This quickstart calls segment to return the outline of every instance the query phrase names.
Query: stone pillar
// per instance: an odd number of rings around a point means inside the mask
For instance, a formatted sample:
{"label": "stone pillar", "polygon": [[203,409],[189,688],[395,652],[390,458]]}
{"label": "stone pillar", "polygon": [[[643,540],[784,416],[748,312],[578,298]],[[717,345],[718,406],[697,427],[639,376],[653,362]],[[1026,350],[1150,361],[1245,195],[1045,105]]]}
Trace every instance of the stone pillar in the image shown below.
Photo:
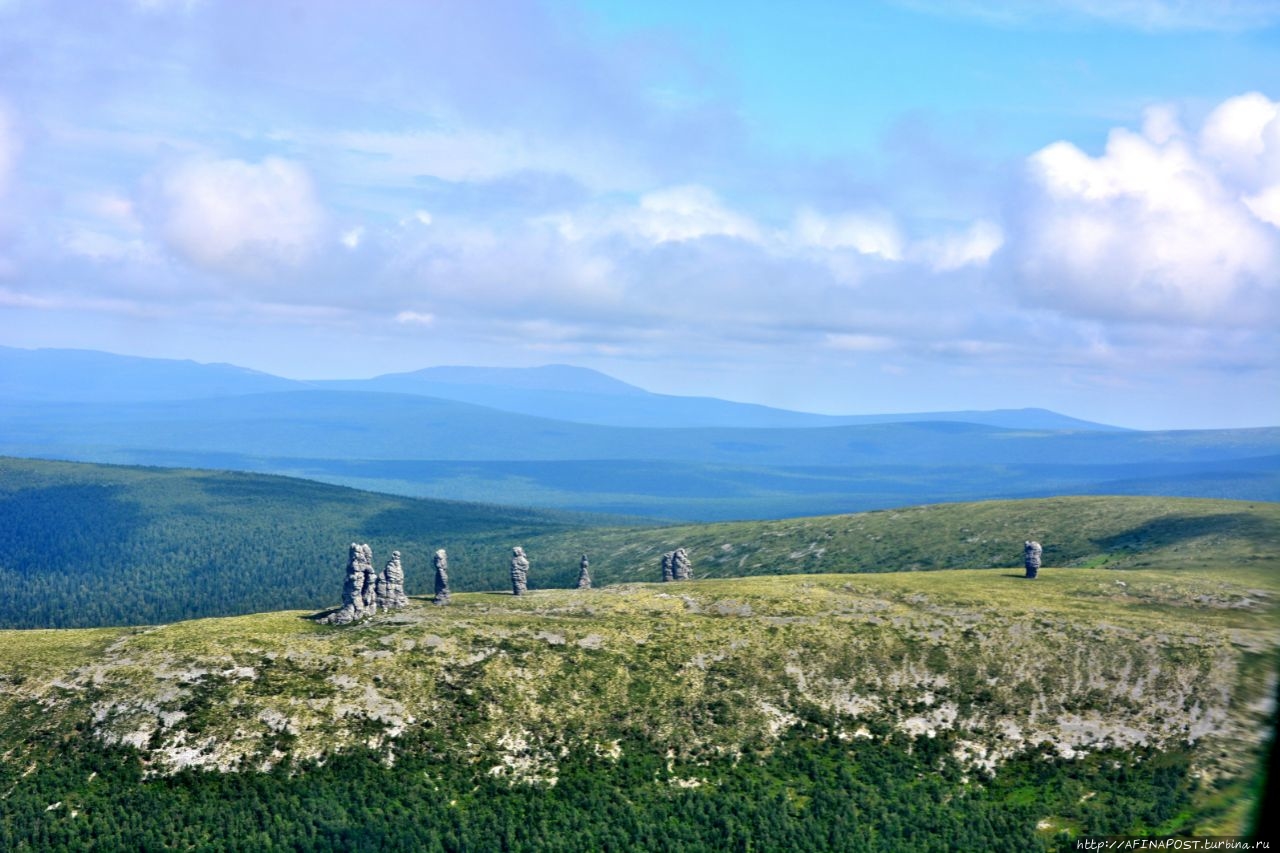
{"label": "stone pillar", "polygon": [[587,555],[583,553],[580,563],[580,570],[576,586],[579,589],[591,589],[591,578],[589,572],[589,561]]}
{"label": "stone pillar", "polygon": [[433,560],[435,572],[434,588],[435,592],[434,603],[438,605],[447,605],[450,600],[450,592],[448,584],[447,565],[447,554],[445,549],[440,549],[435,552]]}
{"label": "stone pillar", "polygon": [[[355,621],[372,612],[366,608],[366,581],[372,569],[372,553],[369,545],[352,543],[349,549],[349,555],[343,592],[341,608],[324,620],[332,624],[345,624]],[[371,588],[368,592],[369,597],[376,597],[376,589]]]}
{"label": "stone pillar", "polygon": [[675,581],[689,580],[692,579],[692,571],[691,562],[685,549],[682,547],[676,550],[672,556],[672,576]]}
{"label": "stone pillar", "polygon": [[377,599],[379,607],[385,610],[403,608],[408,604],[404,586],[404,576],[400,551],[393,551],[391,556],[378,580],[378,592]]}
{"label": "stone pillar", "polygon": [[362,546],[363,551],[362,555],[364,575],[364,587],[362,592],[364,611],[364,615],[375,615],[378,609],[377,598],[377,586],[378,574],[374,567],[371,548],[367,544]]}
{"label": "stone pillar", "polygon": [[1024,542],[1024,555],[1025,577],[1028,579],[1035,579],[1041,566],[1042,550],[1042,546],[1037,542],[1028,540]]}
{"label": "stone pillar", "polygon": [[513,555],[511,561],[511,574],[513,594],[517,596],[522,595],[527,591],[527,579],[529,562],[521,546],[515,546],[513,550]]}

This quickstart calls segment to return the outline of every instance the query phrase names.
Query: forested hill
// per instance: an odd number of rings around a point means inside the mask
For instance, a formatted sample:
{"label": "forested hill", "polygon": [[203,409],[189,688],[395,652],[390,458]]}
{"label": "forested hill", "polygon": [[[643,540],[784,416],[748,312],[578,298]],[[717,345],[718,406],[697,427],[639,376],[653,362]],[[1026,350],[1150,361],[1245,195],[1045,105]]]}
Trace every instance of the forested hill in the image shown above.
{"label": "forested hill", "polygon": [[505,589],[511,546],[521,544],[531,556],[531,588],[569,587],[576,577],[579,557],[588,553],[596,583],[657,580],[659,555],[680,545],[689,549],[697,577],[823,572],[979,568],[1020,565],[1022,540],[1035,537],[1045,544],[1045,565],[1126,567],[1253,563],[1280,558],[1280,504],[1139,497],[1082,497],[942,505],[817,518],[641,528],[613,518],[389,496],[277,476],[68,463],[0,458],[0,581],[9,592],[0,602],[0,627],[79,627],[166,622],[194,617],[334,606],[340,595],[348,543],[370,542],[378,565],[396,548],[403,553],[409,594],[425,594],[431,585],[430,555],[438,548],[448,549],[452,585],[457,591]]}
{"label": "forested hill", "polygon": [[195,617],[326,605],[339,599],[349,542],[370,542],[383,560],[396,548],[405,552],[411,593],[425,591],[427,556],[437,548],[448,547],[460,588],[475,588],[467,567],[511,547],[507,543],[548,535],[569,535],[587,525],[586,515],[397,497],[271,475],[7,459],[0,457],[0,581],[9,592],[0,602],[0,627],[68,627],[165,622]]}

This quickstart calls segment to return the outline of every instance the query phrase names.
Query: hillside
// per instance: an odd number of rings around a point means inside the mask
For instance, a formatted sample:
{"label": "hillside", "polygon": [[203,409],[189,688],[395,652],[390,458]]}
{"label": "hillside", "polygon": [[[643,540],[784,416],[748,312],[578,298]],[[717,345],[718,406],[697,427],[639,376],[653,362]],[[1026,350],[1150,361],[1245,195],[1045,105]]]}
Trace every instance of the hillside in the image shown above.
{"label": "hillside", "polygon": [[571,587],[581,553],[589,554],[594,575],[602,583],[656,580],[660,554],[681,545],[690,551],[699,578],[807,572],[865,572],[1019,565],[1022,540],[1032,536],[1044,543],[1047,565],[1133,567],[1228,562],[1249,565],[1280,559],[1280,504],[1162,498],[1088,497],[941,505],[828,517],[667,527],[622,526],[619,519],[395,497],[293,479],[252,474],[89,465],[0,458],[0,581],[9,592],[0,602],[0,627],[79,627],[166,622],[185,618],[331,606],[339,598],[347,544],[368,541],[382,560],[395,548],[403,552],[409,593],[424,594],[431,581],[428,556],[441,547],[448,549],[453,588],[464,591],[504,588],[511,546],[524,545],[532,563],[530,582],[534,588]]}
{"label": "hillside", "polygon": [[[701,580],[672,585],[628,584],[587,591],[541,590],[526,596],[462,592],[445,608],[417,598],[408,608],[347,629],[320,625],[306,612],[283,612],[134,629],[0,632],[0,848],[18,850],[84,846],[322,849],[358,844],[397,849],[1063,850],[1074,833],[1241,832],[1256,801],[1280,650],[1280,587],[1274,558],[1245,563],[1229,551],[1222,560],[1125,571],[1047,568],[1034,583],[1002,570]],[[1170,530],[1165,550],[1197,541],[1195,528],[1184,536]]]}
{"label": "hillside", "polygon": [[424,561],[436,548],[447,547],[454,556],[460,588],[477,588],[468,567],[483,564],[484,555],[503,553],[511,541],[581,529],[587,516],[394,497],[294,479],[237,473],[89,465],[0,458],[0,581],[8,591],[0,603],[0,627],[64,627],[153,623],[195,617],[325,605],[339,592],[347,544],[354,539],[371,542],[383,558],[395,547],[406,551],[411,593],[425,590]]}

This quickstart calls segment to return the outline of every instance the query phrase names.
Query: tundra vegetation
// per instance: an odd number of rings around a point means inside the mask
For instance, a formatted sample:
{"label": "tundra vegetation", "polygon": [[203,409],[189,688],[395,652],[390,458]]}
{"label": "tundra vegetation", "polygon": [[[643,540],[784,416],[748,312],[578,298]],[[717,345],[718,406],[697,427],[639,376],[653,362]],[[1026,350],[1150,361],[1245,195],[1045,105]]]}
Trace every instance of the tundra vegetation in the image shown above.
{"label": "tundra vegetation", "polygon": [[182,848],[217,849],[681,849],[1060,850],[1078,833],[1238,832],[1246,829],[1262,783],[1280,647],[1275,560],[1261,559],[1129,569],[1046,567],[1034,582],[1008,569],[729,578],[506,593],[454,592],[448,608],[416,596],[406,608],[342,627],[320,624],[314,611],[289,611],[143,627],[0,632],[0,847],[13,850]]}
{"label": "tundra vegetation", "polygon": [[[344,849],[998,850],[1063,849],[1080,833],[1238,833],[1250,828],[1265,778],[1280,658],[1280,505],[1234,501],[1086,497],[948,505],[772,522],[642,527],[584,517],[387,497],[275,477],[11,461],[2,463],[7,624],[32,624],[21,603],[88,628],[0,630],[0,849]],[[396,548],[404,554],[408,606],[340,626],[320,621],[338,603],[348,543],[369,539],[379,560]],[[229,610],[259,607],[292,583],[305,608],[172,622],[148,616],[177,605]],[[686,547],[699,579],[662,585],[661,556]],[[449,547],[450,606],[434,606],[430,554]],[[528,553],[528,593],[509,594],[511,548],[519,541]],[[1023,579],[1023,541],[1043,542],[1043,567],[1036,581]],[[583,552],[591,555],[593,589],[575,589]],[[83,596],[106,601],[85,619],[75,611]]]}
{"label": "tundra vegetation", "polygon": [[337,605],[349,543],[369,543],[377,559],[402,551],[406,590],[411,596],[433,593],[432,559],[437,549],[447,549],[451,591],[508,589],[512,548],[521,544],[530,558],[530,589],[575,587],[583,554],[589,554],[594,585],[659,580],[661,555],[685,546],[700,578],[778,574],[1022,567],[1023,540],[1041,541],[1045,566],[1119,568],[1253,564],[1280,559],[1280,504],[1159,497],[1072,497],[939,505],[810,518],[671,526],[639,525],[632,519],[398,497],[282,477],[253,474],[0,459],[0,627],[98,627]]}

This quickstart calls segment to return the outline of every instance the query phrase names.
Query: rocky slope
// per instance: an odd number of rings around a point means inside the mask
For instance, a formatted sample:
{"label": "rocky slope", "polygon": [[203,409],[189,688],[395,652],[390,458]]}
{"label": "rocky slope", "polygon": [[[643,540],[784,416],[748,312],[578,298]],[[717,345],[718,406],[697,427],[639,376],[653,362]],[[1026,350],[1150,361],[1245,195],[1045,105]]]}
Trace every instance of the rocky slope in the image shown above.
{"label": "rocky slope", "polygon": [[[402,739],[428,730],[442,746],[439,758],[518,785],[556,785],[562,756],[587,752],[616,761],[627,743],[643,742],[666,753],[673,785],[711,785],[711,766],[769,752],[780,739],[798,735],[855,744],[894,732],[941,745],[977,780],[1039,744],[1068,759],[1111,748],[1189,749],[1201,786],[1192,820],[1220,830],[1241,827],[1274,710],[1280,642],[1280,579],[1272,562],[1251,565],[1128,570],[1045,568],[1035,582],[1021,579],[1021,571],[993,570],[701,580],[670,584],[625,584],[589,590],[532,590],[528,594],[454,593],[447,608],[413,597],[406,608],[348,626],[321,625],[311,612],[283,612],[143,628],[0,632],[0,766],[33,765],[78,742],[128,745],[139,750],[150,775],[161,776],[189,767],[245,772],[370,747],[393,765]],[[1045,813],[1043,830],[1055,828],[1056,815]]]}

